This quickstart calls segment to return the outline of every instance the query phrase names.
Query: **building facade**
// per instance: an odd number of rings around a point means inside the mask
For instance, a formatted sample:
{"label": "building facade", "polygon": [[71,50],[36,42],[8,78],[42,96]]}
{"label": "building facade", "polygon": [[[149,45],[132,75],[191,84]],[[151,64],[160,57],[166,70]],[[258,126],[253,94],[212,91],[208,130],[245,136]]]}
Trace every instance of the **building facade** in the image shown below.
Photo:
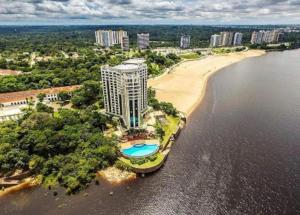
{"label": "building facade", "polygon": [[190,37],[191,39],[190,35],[185,35],[181,36],[180,44],[180,48],[185,49],[189,48],[190,46]]}
{"label": "building facade", "polygon": [[272,31],[263,31],[265,30],[255,31],[253,32],[251,38],[251,44],[255,44],[270,43],[277,43],[283,40],[283,38],[284,34],[282,30],[278,29],[276,29]]}
{"label": "building facade", "polygon": [[238,46],[242,45],[242,40],[243,34],[239,32],[236,32],[234,35],[233,44],[234,46]]}
{"label": "building facade", "polygon": [[122,44],[123,37],[126,36],[127,36],[127,32],[122,30],[117,31],[107,30],[98,30],[96,31],[95,32],[96,44],[97,44],[106,48],[110,47],[116,44]]}
{"label": "building facade", "polygon": [[233,36],[234,36],[233,32],[221,32],[220,35],[221,37],[220,42],[221,46],[231,46],[233,41]]}
{"label": "building facade", "polygon": [[150,44],[149,46],[150,38],[150,34],[148,33],[140,33],[142,34],[137,34],[137,45],[139,49],[145,49],[149,48]]}
{"label": "building facade", "polygon": [[211,36],[210,43],[210,47],[219,47],[220,45],[221,36],[216,34],[215,34]]}
{"label": "building facade", "polygon": [[144,59],[133,59],[124,62],[120,65],[112,67],[106,66],[102,66],[101,71],[103,88],[104,100],[104,105],[107,113],[120,117],[123,121],[125,125],[128,129],[132,129],[141,127],[142,123],[142,117],[147,109],[147,78],[148,74],[147,70],[147,66]]}
{"label": "building facade", "polygon": [[35,105],[38,101],[37,96],[44,93],[45,97],[43,101],[44,103],[48,103],[53,102],[59,100],[58,94],[61,92],[66,92],[71,94],[72,92],[73,91],[80,88],[80,85],[74,85],[72,86],[60,87],[37,90],[22,91],[7,93],[1,93],[0,96],[0,122],[8,120],[15,120],[22,116],[23,116],[22,108],[26,108],[29,104]]}
{"label": "building facade", "polygon": [[122,50],[125,51],[129,51],[129,37],[127,36],[123,36],[122,39],[122,45],[121,43],[122,47]]}

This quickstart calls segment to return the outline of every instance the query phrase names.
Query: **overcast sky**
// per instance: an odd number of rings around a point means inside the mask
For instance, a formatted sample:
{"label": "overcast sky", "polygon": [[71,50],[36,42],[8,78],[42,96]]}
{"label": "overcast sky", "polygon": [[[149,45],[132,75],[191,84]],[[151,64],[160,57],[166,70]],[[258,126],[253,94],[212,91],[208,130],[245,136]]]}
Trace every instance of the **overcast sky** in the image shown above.
{"label": "overcast sky", "polygon": [[0,0],[0,24],[71,24],[95,24],[99,25],[110,24],[217,24],[300,24],[300,0],[172,0],[74,0]]}

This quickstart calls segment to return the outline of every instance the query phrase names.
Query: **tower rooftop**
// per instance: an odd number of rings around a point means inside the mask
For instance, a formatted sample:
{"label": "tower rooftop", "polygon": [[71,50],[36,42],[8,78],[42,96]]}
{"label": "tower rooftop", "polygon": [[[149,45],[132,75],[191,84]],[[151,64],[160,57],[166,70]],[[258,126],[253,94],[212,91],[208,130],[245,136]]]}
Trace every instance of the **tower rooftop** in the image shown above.
{"label": "tower rooftop", "polygon": [[130,64],[124,63],[126,64],[121,64],[114,67],[113,66],[114,69],[123,70],[132,70],[137,69],[140,67],[138,65],[134,64]]}
{"label": "tower rooftop", "polygon": [[143,58],[132,58],[134,59],[129,59],[129,60],[122,62],[125,64],[141,64],[145,63],[146,60]]}

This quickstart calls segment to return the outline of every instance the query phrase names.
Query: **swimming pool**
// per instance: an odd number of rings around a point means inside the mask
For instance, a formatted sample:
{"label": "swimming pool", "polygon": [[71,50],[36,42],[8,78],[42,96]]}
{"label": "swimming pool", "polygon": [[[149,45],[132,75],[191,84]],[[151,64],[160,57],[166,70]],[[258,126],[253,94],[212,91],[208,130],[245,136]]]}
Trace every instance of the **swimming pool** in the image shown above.
{"label": "swimming pool", "polygon": [[149,156],[157,152],[159,148],[160,147],[156,144],[136,144],[128,148],[124,149],[121,150],[122,154],[127,157],[144,157]]}

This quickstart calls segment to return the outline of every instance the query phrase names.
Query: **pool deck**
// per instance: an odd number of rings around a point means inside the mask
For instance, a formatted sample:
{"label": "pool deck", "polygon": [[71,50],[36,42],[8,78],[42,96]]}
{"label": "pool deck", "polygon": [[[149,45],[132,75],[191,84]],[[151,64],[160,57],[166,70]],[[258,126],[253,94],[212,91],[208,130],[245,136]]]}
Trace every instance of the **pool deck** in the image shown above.
{"label": "pool deck", "polygon": [[157,139],[148,139],[146,140],[138,140],[130,141],[123,143],[119,143],[119,146],[121,150],[124,149],[129,148],[134,145],[139,144],[156,144],[160,146],[160,141]]}

